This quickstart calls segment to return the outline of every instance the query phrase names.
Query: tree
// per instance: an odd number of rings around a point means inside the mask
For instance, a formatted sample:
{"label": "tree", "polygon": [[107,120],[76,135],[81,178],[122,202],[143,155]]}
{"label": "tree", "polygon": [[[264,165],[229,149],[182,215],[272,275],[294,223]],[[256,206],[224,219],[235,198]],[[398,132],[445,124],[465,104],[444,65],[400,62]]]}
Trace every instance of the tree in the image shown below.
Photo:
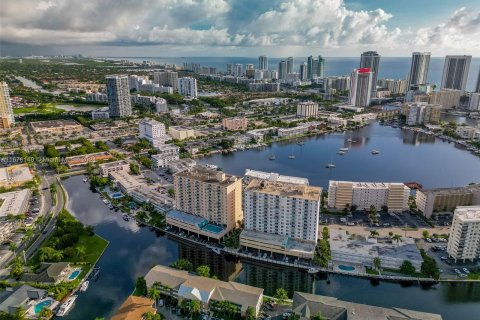
{"label": "tree", "polygon": [[153,301],[154,299],[155,310],[157,307],[157,299],[160,298],[160,293],[158,289],[154,286],[152,286],[152,287],[148,293],[148,295]]}
{"label": "tree", "polygon": [[85,255],[86,251],[86,250],[85,246],[81,245],[75,248],[77,256],[79,257],[83,257]]}
{"label": "tree", "polygon": [[274,298],[276,298],[278,300],[280,304],[283,304],[288,298],[288,293],[285,289],[281,288],[277,288],[276,293],[275,291]]}
{"label": "tree", "polygon": [[147,295],[147,287],[145,279],[142,277],[138,277],[136,281],[135,291],[135,295],[139,296],[143,296]]}
{"label": "tree", "polygon": [[52,318],[53,317],[53,313],[52,310],[46,307],[44,307],[39,313],[37,319],[38,320],[48,320]]}
{"label": "tree", "polygon": [[406,260],[405,260],[400,267],[400,272],[407,275],[414,276],[416,272],[416,270],[412,263],[410,261]]}
{"label": "tree", "polygon": [[19,257],[16,257],[14,260],[13,264],[11,265],[10,272],[10,277],[11,277],[18,280],[21,276],[23,273],[23,264]]}
{"label": "tree", "polygon": [[438,280],[440,276],[440,272],[437,263],[435,259],[427,255],[424,249],[421,249],[420,252],[424,260],[421,266],[421,272],[428,276],[433,278]]}
{"label": "tree", "polygon": [[193,269],[193,265],[189,260],[185,259],[180,259],[170,265],[170,267],[181,270],[192,271]]}
{"label": "tree", "polygon": [[322,316],[320,312],[311,317],[311,320],[326,320],[326,318]]}
{"label": "tree", "polygon": [[53,194],[51,195],[55,195],[57,190],[57,188],[56,184],[52,183],[50,186],[50,192]]}
{"label": "tree", "polygon": [[210,277],[210,267],[205,265],[202,265],[196,268],[196,272],[198,276],[207,277],[207,278]]}
{"label": "tree", "polygon": [[376,230],[371,230],[370,233],[370,237],[373,238],[377,237],[379,236],[379,232]]}
{"label": "tree", "polygon": [[130,168],[130,173],[134,175],[139,175],[140,173],[140,169],[138,165],[139,164],[134,163],[130,163],[129,170]]}
{"label": "tree", "polygon": [[402,239],[401,235],[396,234],[392,236],[392,240],[397,243],[402,241]]}
{"label": "tree", "polygon": [[9,250],[13,252],[15,259],[16,257],[16,251],[17,247],[16,243],[12,242],[9,245]]}
{"label": "tree", "polygon": [[190,310],[191,314],[196,315],[198,315],[200,313],[201,309],[201,305],[200,301],[197,301],[195,300],[190,302]]}
{"label": "tree", "polygon": [[15,313],[15,319],[20,320],[25,320],[27,319],[25,315],[26,311],[24,306],[23,305],[19,305]]}
{"label": "tree", "polygon": [[256,318],[256,313],[254,308],[250,306],[249,306],[246,311],[246,320],[255,320]]}
{"label": "tree", "polygon": [[426,239],[430,237],[428,230],[423,230],[422,235],[424,239]]}
{"label": "tree", "polygon": [[175,190],[173,188],[169,188],[168,191],[167,190],[169,196],[173,198],[175,195]]}
{"label": "tree", "polygon": [[373,260],[373,265],[376,270],[380,273],[381,267],[381,259],[379,257],[375,257]]}

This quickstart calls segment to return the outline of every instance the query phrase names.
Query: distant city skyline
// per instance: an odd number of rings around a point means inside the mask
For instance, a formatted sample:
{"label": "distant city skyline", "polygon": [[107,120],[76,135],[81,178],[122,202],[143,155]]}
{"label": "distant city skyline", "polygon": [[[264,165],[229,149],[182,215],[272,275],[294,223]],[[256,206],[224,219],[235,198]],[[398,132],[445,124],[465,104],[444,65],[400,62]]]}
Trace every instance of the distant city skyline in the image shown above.
{"label": "distant city skyline", "polygon": [[81,54],[91,56],[121,56],[132,57],[145,56],[162,57],[185,56],[229,56],[251,57],[261,55],[275,57],[306,56],[313,54],[325,56],[354,57],[371,50],[377,51],[383,57],[407,57],[414,51],[431,51],[432,57],[450,55],[478,55],[480,51],[480,6],[477,1],[424,0],[421,7],[413,0],[396,1],[350,0],[283,0],[265,1],[243,0],[207,0],[189,1],[185,0],[143,1],[138,2],[106,0],[77,2],[72,0],[52,1],[19,0],[3,2],[0,14],[0,35],[1,55],[56,55]]}

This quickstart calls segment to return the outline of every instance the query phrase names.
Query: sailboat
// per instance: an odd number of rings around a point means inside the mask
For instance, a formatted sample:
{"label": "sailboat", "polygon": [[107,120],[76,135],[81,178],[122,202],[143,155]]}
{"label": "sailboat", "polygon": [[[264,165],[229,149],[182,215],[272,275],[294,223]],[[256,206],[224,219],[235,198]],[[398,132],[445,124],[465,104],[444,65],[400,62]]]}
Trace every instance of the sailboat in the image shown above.
{"label": "sailboat", "polygon": [[273,153],[269,156],[269,160],[276,160],[276,158],[274,154]]}
{"label": "sailboat", "polygon": [[291,150],[292,150],[292,151],[290,155],[287,157],[290,159],[295,159],[295,155],[293,153],[293,146]]}
{"label": "sailboat", "polygon": [[328,162],[325,167],[330,169],[335,168],[335,163],[334,165],[332,158],[329,164]]}

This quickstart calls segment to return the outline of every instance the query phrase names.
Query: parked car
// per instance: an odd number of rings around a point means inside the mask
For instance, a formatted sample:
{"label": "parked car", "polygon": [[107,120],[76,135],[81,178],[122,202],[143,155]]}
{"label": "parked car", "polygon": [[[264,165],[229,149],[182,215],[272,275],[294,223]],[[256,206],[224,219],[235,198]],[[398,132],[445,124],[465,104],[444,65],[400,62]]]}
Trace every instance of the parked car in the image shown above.
{"label": "parked car", "polygon": [[468,275],[469,273],[470,275],[470,271],[466,268],[461,269],[465,272],[464,273]]}

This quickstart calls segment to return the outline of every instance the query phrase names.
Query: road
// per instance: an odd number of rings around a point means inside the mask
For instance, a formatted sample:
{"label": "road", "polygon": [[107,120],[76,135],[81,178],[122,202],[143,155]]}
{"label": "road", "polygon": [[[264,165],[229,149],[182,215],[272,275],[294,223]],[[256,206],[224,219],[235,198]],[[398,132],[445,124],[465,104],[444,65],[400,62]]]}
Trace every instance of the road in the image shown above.
{"label": "road", "polygon": [[[60,186],[55,176],[51,174],[42,176],[40,187],[42,202],[40,209],[41,209],[39,216],[43,216],[46,220],[51,215],[53,216],[43,230],[36,230],[40,233],[34,242],[27,248],[24,242],[19,245],[16,251],[16,255],[23,256],[23,252],[25,249],[25,257],[28,259],[39,247],[43,242],[53,231],[58,213],[62,210],[65,200]],[[52,195],[50,191],[50,186],[53,182],[57,187],[57,200],[55,205],[53,205]],[[2,268],[10,263],[15,256],[12,254],[0,261],[0,268]]]}

